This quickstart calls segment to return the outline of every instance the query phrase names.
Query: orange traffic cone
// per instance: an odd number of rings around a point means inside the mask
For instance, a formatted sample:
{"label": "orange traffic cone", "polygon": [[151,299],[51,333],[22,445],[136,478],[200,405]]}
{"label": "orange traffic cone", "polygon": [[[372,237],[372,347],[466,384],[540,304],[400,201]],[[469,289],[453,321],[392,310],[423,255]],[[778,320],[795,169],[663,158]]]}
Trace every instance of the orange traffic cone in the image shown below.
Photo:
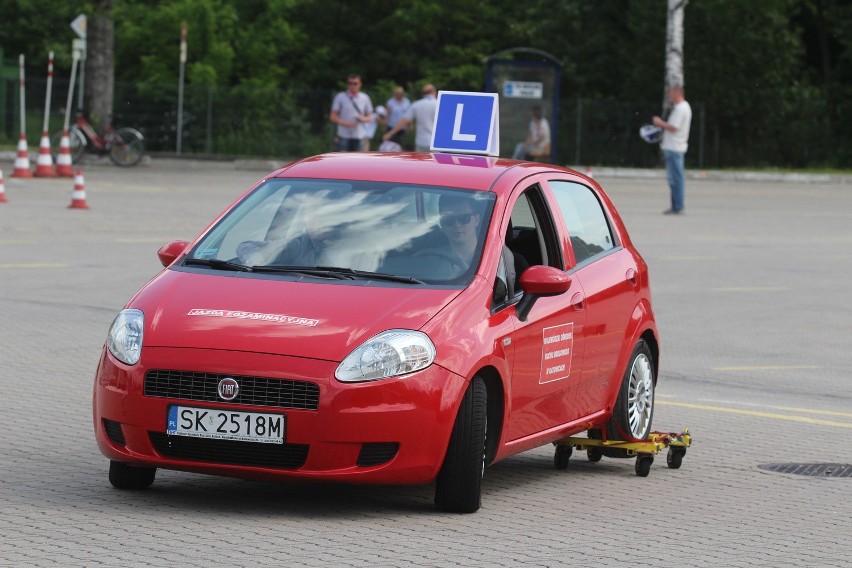
{"label": "orange traffic cone", "polygon": [[64,130],[60,141],[59,150],[57,157],[56,170],[57,174],[62,177],[74,177],[74,172],[72,164],[72,159],[70,149],[70,140],[68,130]]}
{"label": "orange traffic cone", "polygon": [[8,201],[5,194],[5,188],[2,169],[0,169],[0,203],[4,203]]}
{"label": "orange traffic cone", "polygon": [[12,177],[28,178],[33,176],[30,168],[30,163],[27,142],[25,133],[22,132],[19,139]]}
{"label": "orange traffic cone", "polygon": [[51,147],[48,133],[45,129],[42,134],[34,175],[37,177],[56,177],[57,173],[54,167],[51,152]]}
{"label": "orange traffic cone", "polygon": [[72,201],[68,208],[77,209],[88,209],[89,207],[86,201],[83,172],[79,167],[74,178],[75,183],[72,195]]}

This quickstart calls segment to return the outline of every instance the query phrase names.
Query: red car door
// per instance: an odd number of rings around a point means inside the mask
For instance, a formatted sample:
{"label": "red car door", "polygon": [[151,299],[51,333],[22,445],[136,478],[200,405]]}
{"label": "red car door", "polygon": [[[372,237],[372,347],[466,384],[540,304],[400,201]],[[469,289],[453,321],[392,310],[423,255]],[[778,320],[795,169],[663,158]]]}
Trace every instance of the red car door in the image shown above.
{"label": "red car door", "polygon": [[[578,279],[574,279],[568,291],[557,296],[539,298],[524,321],[516,319],[516,327],[511,337],[515,355],[510,383],[508,441],[512,442],[562,425],[577,417],[574,401],[583,365],[584,338],[586,317],[583,300],[583,291]],[[516,256],[529,265],[546,265],[565,270],[563,243],[549,205],[540,186],[534,182],[515,189],[510,203],[511,219],[504,220],[508,246]]]}

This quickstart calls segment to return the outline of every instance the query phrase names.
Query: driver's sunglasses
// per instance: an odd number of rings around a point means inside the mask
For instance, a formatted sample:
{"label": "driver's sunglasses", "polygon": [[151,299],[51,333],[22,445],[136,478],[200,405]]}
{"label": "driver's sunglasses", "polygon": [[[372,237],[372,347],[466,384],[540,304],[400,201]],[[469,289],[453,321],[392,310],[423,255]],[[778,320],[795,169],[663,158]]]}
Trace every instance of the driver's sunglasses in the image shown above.
{"label": "driver's sunglasses", "polygon": [[473,218],[473,214],[470,213],[466,214],[451,215],[441,216],[440,221],[441,226],[461,225],[463,226],[469,224]]}

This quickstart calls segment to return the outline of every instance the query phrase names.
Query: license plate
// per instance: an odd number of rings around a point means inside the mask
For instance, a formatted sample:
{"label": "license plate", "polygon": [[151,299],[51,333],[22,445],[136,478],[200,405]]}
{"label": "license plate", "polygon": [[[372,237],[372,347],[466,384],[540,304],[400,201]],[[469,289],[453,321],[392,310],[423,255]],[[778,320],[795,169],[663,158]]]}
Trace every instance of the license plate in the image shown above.
{"label": "license plate", "polygon": [[169,406],[166,434],[173,435],[228,440],[284,444],[285,416],[281,414],[271,414],[179,406]]}

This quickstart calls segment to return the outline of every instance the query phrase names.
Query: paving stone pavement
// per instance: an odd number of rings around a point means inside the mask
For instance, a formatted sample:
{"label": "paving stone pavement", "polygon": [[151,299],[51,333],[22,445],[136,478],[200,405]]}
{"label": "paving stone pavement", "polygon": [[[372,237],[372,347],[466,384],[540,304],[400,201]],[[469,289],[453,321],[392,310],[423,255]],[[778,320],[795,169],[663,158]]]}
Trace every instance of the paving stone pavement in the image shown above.
{"label": "paving stone pavement", "polygon": [[852,555],[852,478],[815,478],[767,472],[757,467],[768,462],[852,463],[852,394],[849,385],[852,308],[848,299],[852,277],[852,189],[847,184],[796,179],[792,182],[690,178],[687,185],[687,214],[676,218],[660,215],[668,200],[662,179],[597,175],[614,199],[650,269],[663,350],[654,425],[659,431],[689,428],[695,439],[679,470],[668,469],[660,453],[647,479],[634,476],[633,460],[588,461],[576,451],[567,470],[554,469],[552,446],[533,450],[489,467],[483,483],[483,508],[474,515],[447,515],[432,508],[432,486],[405,487],[259,483],[161,470],[148,492],[121,492],[107,481],[108,461],[97,451],[91,425],[91,393],[94,374],[107,329],[117,311],[160,267],[155,250],[172,239],[193,239],[215,215],[265,172],[225,163],[153,159],[141,167],[125,170],[95,162],[85,169],[88,210],[69,210],[73,180],[11,179],[12,164],[3,162],[8,203],[0,204],[0,533],[0,566],[343,566],[350,567],[465,566],[655,566],[850,566]]}

